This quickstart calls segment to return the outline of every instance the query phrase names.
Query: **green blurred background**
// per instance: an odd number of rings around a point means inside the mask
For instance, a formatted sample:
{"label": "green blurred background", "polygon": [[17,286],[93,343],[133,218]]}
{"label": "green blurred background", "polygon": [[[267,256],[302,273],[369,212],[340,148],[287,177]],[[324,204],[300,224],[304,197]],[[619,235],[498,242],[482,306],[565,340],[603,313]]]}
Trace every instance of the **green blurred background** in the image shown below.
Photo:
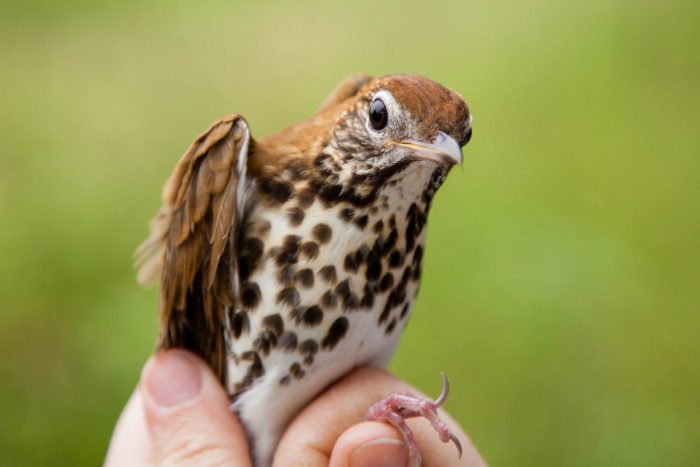
{"label": "green blurred background", "polygon": [[448,372],[454,388],[448,407],[492,465],[696,465],[700,460],[700,209],[700,3],[695,1],[549,1],[373,2],[268,4],[259,2],[72,2],[0,3],[0,465],[96,465],[102,461],[112,429],[154,341],[156,292],[137,287],[131,263],[133,250],[147,233],[147,222],[156,211],[163,182],[190,141],[216,117],[235,111],[244,114],[258,137],[308,117],[340,78],[357,71],[381,74],[398,71],[424,74],[464,94],[475,115],[474,138],[465,151],[464,170],[455,170],[437,198],[431,217],[424,280],[417,308],[391,369],[430,394],[439,390],[439,369]]}

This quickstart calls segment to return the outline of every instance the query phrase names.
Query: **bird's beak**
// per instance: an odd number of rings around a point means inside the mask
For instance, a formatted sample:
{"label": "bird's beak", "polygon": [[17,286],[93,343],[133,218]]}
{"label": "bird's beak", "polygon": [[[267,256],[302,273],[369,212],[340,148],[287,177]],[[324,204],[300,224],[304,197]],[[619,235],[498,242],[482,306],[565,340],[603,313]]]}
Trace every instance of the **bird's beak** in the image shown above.
{"label": "bird's beak", "polygon": [[400,146],[411,149],[415,152],[416,156],[421,159],[430,160],[439,163],[452,165],[457,164],[461,164],[462,160],[462,154],[461,149],[456,141],[440,130],[437,135],[433,143],[429,143],[412,140],[407,140],[397,143]]}

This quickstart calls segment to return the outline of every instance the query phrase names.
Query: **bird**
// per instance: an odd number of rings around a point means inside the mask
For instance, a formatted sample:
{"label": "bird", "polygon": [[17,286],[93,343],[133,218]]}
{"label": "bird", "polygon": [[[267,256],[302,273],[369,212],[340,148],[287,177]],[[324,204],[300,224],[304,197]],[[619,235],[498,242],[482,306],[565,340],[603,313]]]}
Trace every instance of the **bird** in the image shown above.
{"label": "bird", "polygon": [[[452,167],[462,163],[462,148],[472,137],[472,115],[462,95],[421,75],[393,74],[377,77],[357,73],[341,81],[308,120],[288,127],[271,136],[254,140],[245,117],[234,113],[216,121],[192,143],[176,165],[163,190],[161,208],[151,222],[151,233],[137,251],[138,281],[160,284],[158,350],[181,346],[201,356],[214,371],[231,398],[231,407],[245,426],[256,467],[270,466],[277,442],[295,414],[326,387],[358,366],[386,368],[412,311],[421,275],[428,213],[434,196]],[[443,374],[444,391],[434,402],[409,394],[393,394],[369,408],[368,419],[391,422],[405,437],[414,465],[420,465],[420,454],[404,418],[425,415],[445,442],[454,441],[461,453],[460,443],[435,413],[447,395],[447,380]]]}

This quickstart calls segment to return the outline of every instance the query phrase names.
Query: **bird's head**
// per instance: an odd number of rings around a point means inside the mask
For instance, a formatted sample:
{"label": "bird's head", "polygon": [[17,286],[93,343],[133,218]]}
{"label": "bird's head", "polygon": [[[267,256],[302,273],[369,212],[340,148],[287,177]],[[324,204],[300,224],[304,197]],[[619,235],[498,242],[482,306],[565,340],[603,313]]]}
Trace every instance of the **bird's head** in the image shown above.
{"label": "bird's head", "polygon": [[[413,197],[415,193],[428,193],[429,199],[443,181],[451,167],[462,162],[461,148],[470,140],[472,133],[472,118],[468,107],[461,95],[425,77],[401,74],[395,74],[377,78],[361,75],[354,75],[341,82],[313,117],[305,122],[287,128],[275,135],[257,143],[255,161],[266,170],[265,175],[293,181],[296,174],[309,174],[316,179],[314,186],[327,200],[351,198],[357,204],[366,203],[381,191],[394,199],[385,189],[389,186],[395,187],[399,198]],[[285,166],[288,170],[295,163],[297,168],[286,177]],[[410,196],[404,191],[407,187],[413,192]]]}
{"label": "bird's head", "polygon": [[368,80],[347,102],[337,122],[332,141],[338,153],[344,155],[345,163],[352,162],[356,172],[374,172],[399,166],[404,167],[418,162],[447,168],[462,161],[461,147],[470,140],[472,132],[472,118],[467,105],[461,95],[425,77],[399,74]]}

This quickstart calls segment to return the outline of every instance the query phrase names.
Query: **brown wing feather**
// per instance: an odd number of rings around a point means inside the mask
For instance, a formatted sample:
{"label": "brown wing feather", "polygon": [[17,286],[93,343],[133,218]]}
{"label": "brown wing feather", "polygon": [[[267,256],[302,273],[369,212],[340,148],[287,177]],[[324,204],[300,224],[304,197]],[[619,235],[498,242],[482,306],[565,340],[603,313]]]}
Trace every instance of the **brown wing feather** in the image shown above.
{"label": "brown wing feather", "polygon": [[237,273],[236,249],[237,225],[242,213],[238,212],[238,187],[241,182],[238,163],[246,164],[250,137],[246,121],[238,115],[230,115],[219,120],[195,140],[176,166],[164,189],[162,208],[151,223],[152,235],[138,248],[139,282],[151,282],[160,277],[160,332],[157,348],[185,347],[201,355],[211,366],[223,382],[225,376],[225,345],[224,328],[226,308],[234,305],[233,281]]}

